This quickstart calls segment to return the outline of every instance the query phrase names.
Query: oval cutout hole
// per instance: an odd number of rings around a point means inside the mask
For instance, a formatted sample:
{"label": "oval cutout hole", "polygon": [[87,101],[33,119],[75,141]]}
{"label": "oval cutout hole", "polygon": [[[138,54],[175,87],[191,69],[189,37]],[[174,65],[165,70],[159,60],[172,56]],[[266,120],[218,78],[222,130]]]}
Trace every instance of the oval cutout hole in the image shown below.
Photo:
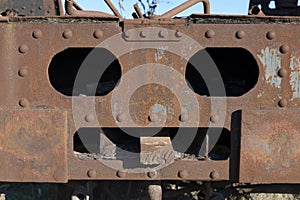
{"label": "oval cutout hole", "polygon": [[116,57],[109,51],[103,48],[69,48],[55,55],[52,59],[48,70],[49,74],[50,83],[58,92],[68,96],[104,96],[111,92],[115,88],[121,77],[121,67]]}
{"label": "oval cutout hole", "polygon": [[214,62],[221,76],[222,80],[217,76],[205,77],[212,83],[215,81],[223,81],[223,83],[225,88],[226,96],[231,97],[236,97],[241,96],[245,94],[255,87],[258,80],[259,74],[259,68],[257,63],[255,59],[251,53],[245,49],[241,48],[207,48],[196,53],[189,61],[186,70],[185,77],[188,84],[191,89],[196,93],[202,96],[224,96],[224,92],[214,91],[211,95],[204,80],[200,73],[201,71],[206,70],[210,70],[208,66],[204,66],[212,63],[206,63],[208,55]]}

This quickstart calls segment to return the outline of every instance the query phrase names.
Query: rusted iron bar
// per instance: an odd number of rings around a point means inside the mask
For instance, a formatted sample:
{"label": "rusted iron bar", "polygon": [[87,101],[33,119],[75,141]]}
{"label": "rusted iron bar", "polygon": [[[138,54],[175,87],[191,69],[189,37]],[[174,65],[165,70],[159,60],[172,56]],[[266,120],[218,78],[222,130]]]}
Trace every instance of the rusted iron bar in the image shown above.
{"label": "rusted iron bar", "polygon": [[115,15],[116,16],[120,19],[123,19],[122,15],[118,12],[120,11],[118,11],[110,0],[104,0],[105,2],[109,7]]}
{"label": "rusted iron bar", "polygon": [[171,10],[165,13],[158,17],[159,18],[171,18],[177,14],[183,11],[200,2],[203,2],[204,8],[204,13],[206,14],[210,14],[210,4],[209,0],[189,0],[183,3]]}
{"label": "rusted iron bar", "polygon": [[79,10],[82,8],[77,6],[80,6],[77,4],[72,0],[66,0],[65,2],[65,6],[66,14],[68,15],[75,16],[88,17],[92,17],[109,18],[116,18],[115,16],[110,14],[98,11],[87,11]]}
{"label": "rusted iron bar", "polygon": [[78,10],[83,10],[81,6],[77,3],[74,1],[73,2],[73,6]]}
{"label": "rusted iron bar", "polygon": [[144,17],[138,5],[139,4],[134,4],[134,8],[139,18],[144,18]]}

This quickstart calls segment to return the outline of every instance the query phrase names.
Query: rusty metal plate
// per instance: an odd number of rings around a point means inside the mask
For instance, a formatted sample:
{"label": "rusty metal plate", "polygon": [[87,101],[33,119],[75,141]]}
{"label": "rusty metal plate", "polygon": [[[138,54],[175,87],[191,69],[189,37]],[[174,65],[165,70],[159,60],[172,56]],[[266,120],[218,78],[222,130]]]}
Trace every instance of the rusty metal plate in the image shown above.
{"label": "rusty metal plate", "polygon": [[67,166],[66,139],[67,123],[66,112],[55,110],[0,110],[0,158],[1,168],[0,177],[1,181],[35,182],[67,182]]}
{"label": "rusty metal plate", "polygon": [[300,114],[299,110],[247,110],[242,112],[241,145],[240,168],[240,182],[263,183],[270,183],[274,182],[279,183],[300,183],[300,177],[299,171],[300,161],[300,148],[299,144],[300,138]]}

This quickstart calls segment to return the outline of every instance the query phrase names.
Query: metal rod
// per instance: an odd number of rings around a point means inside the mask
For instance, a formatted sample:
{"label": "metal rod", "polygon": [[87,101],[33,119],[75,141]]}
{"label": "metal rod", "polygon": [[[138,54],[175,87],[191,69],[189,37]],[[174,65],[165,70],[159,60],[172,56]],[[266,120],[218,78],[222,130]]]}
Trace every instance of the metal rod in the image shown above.
{"label": "metal rod", "polygon": [[134,8],[139,18],[144,18],[144,17],[138,5],[139,4],[134,4]]}
{"label": "metal rod", "polygon": [[83,10],[83,8],[78,4],[74,1],[73,2],[73,6],[78,10]]}
{"label": "metal rod", "polygon": [[120,19],[124,18],[121,16],[121,15],[110,0],[104,0],[105,2],[116,16]]}

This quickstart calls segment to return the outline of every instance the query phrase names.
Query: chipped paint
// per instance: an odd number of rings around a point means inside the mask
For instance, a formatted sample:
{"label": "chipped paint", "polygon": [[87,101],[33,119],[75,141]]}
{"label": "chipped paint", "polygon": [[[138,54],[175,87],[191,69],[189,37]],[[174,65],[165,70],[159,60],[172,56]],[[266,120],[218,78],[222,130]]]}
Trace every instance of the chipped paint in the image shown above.
{"label": "chipped paint", "polygon": [[157,53],[155,53],[155,61],[157,62],[161,59],[163,58],[164,51],[169,49],[167,48],[169,47],[159,47],[161,48],[157,48]]}
{"label": "chipped paint", "polygon": [[294,56],[291,58],[290,67],[291,71],[290,78],[290,85],[293,92],[292,98],[291,99],[293,100],[297,98],[300,98],[300,57]]}
{"label": "chipped paint", "polygon": [[265,49],[261,50],[261,54],[259,54],[257,55],[259,59],[262,63],[264,68],[265,74],[265,78],[266,82],[277,88],[281,88],[281,79],[278,75],[278,71],[281,67],[281,58],[278,52],[278,49],[267,47]]}
{"label": "chipped paint", "polygon": [[151,108],[151,112],[157,113],[161,112],[165,114],[167,113],[167,111],[166,107],[160,104],[154,104]]}

